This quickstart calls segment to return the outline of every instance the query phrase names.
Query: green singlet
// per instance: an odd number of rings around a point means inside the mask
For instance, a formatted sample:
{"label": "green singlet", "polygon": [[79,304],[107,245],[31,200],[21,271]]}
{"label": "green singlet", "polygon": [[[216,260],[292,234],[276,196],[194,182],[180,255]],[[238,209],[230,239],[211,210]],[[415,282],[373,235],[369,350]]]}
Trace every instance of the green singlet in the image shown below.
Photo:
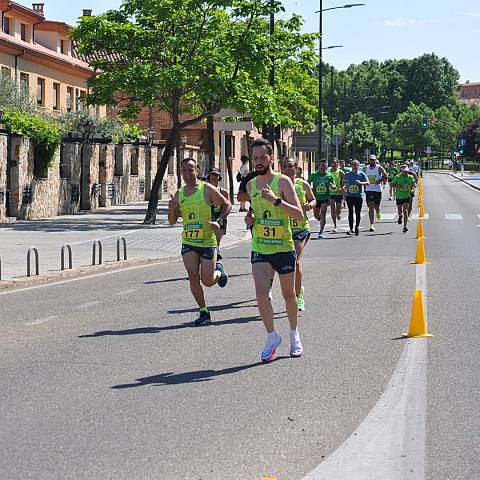
{"label": "green singlet", "polygon": [[398,186],[396,189],[396,199],[407,199],[411,197],[411,192],[415,183],[415,178],[411,175],[404,176],[404,175],[400,174],[393,178],[392,184]]}
{"label": "green singlet", "polygon": [[[304,220],[300,221],[290,218],[290,223],[293,234],[297,233],[301,231],[310,231],[310,227],[308,217],[305,211],[304,216]],[[298,198],[302,206],[307,203],[306,194],[303,185],[303,179],[295,179],[295,190]]]}
{"label": "green singlet", "polygon": [[395,167],[390,167],[392,168],[387,168],[385,169],[389,179],[393,179],[395,176],[399,174],[399,172],[397,168]]}
{"label": "green singlet", "polygon": [[310,184],[311,183],[314,195],[317,200],[328,200],[330,196],[330,184],[335,184],[334,179],[332,175],[328,172],[323,174],[317,171],[311,174],[308,180]]}
{"label": "green singlet", "polygon": [[217,246],[217,242],[214,230],[208,223],[211,219],[212,214],[211,207],[205,200],[204,196],[205,186],[205,182],[200,182],[194,194],[187,197],[184,193],[185,186],[179,190],[180,211],[183,222],[182,243],[188,245],[199,247],[213,247]]}
{"label": "green singlet", "polygon": [[[251,204],[254,214],[254,223],[252,231],[252,251],[262,254],[273,254],[283,252],[289,252],[294,250],[294,243],[292,237],[292,232],[288,215],[279,207],[274,206],[273,204],[262,198],[261,191],[257,186],[258,177],[251,181],[251,196],[252,200]],[[280,174],[274,172],[274,176],[272,181],[270,187],[274,194],[279,197],[279,185]]]}
{"label": "green singlet", "polygon": [[330,170],[328,173],[333,176],[335,186],[336,186],[335,190],[330,190],[330,196],[335,196],[342,195],[341,181],[340,170],[339,171],[338,167],[336,171]]}

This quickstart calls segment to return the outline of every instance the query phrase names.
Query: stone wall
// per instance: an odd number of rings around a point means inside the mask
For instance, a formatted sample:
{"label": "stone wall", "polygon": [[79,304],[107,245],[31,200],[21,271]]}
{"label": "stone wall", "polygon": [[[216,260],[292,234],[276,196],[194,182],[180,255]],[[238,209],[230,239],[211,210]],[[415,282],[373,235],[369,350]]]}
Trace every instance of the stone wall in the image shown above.
{"label": "stone wall", "polygon": [[[35,159],[33,146],[28,138],[8,135],[0,130],[0,222],[9,221],[8,216],[21,220],[28,220],[44,218],[86,210],[147,200],[150,198],[152,185],[162,156],[164,145],[158,144],[149,147],[145,145],[117,145],[101,143],[83,143],[68,138],[63,144],[45,178],[38,178],[35,174]],[[177,190],[177,179],[175,173],[171,174],[166,173],[159,194],[159,198],[168,198]],[[10,187],[9,207],[7,212],[6,192],[7,188],[7,167],[9,171]],[[173,168],[169,170],[175,172],[176,158],[173,158]]]}

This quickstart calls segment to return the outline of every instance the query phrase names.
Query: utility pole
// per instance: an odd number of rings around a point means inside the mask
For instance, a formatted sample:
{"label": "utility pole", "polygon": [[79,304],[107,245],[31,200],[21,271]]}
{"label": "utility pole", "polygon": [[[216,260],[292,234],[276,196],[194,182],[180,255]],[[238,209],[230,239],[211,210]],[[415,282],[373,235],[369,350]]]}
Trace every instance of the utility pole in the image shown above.
{"label": "utility pole", "polygon": [[323,1],[319,0],[319,58],[318,73],[319,77],[318,82],[318,88],[319,92],[318,99],[318,135],[317,158],[317,163],[322,157],[322,148],[323,126],[323,112],[322,114],[323,92],[322,86],[323,80],[323,72],[322,49],[323,23],[322,15],[323,5]]}
{"label": "utility pole", "polygon": [[[272,51],[273,51],[273,38],[275,27],[275,16],[273,10],[273,1],[271,5],[272,10],[270,14],[270,39]],[[272,53],[271,60],[271,64],[269,82],[270,87],[274,88],[275,84],[275,58]],[[271,122],[268,129],[268,137],[269,142],[275,151],[275,126]]]}

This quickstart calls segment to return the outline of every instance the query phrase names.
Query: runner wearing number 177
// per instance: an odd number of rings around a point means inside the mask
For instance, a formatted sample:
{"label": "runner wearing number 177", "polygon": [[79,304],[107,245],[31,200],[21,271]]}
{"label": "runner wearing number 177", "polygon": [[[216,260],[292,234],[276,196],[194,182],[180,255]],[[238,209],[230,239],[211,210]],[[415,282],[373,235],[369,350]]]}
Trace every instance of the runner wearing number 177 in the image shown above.
{"label": "runner wearing number 177", "polygon": [[298,309],[295,291],[295,278],[296,256],[290,223],[290,218],[301,222],[304,218],[304,214],[292,183],[288,177],[273,171],[272,166],[274,159],[272,146],[265,139],[258,139],[252,143],[252,161],[258,175],[247,184],[247,192],[251,201],[252,212],[248,213],[245,218],[247,225],[252,226],[252,246],[251,261],[258,308],[267,332],[267,341],[261,355],[262,362],[271,362],[275,357],[276,351],[283,339],[275,330],[272,304],[269,299],[270,283],[275,271],[279,276],[282,294],[284,298],[290,326],[290,354],[293,358],[302,356],[303,350],[298,329]]}
{"label": "runner wearing number 177", "polygon": [[[218,283],[221,288],[226,285],[228,278],[221,263],[217,262],[217,243],[216,232],[220,233],[221,228],[231,210],[231,203],[212,185],[198,179],[198,166],[194,158],[186,158],[181,163],[181,172],[185,185],[179,189],[169,202],[168,209],[168,221],[170,225],[175,224],[180,216],[183,222],[181,255],[189,278],[191,291],[200,309],[200,314],[194,323],[198,326],[206,325],[211,322],[211,316],[205,302],[204,293],[200,281],[208,288]],[[212,221],[212,207],[216,204],[220,205],[220,211],[216,221]]]}

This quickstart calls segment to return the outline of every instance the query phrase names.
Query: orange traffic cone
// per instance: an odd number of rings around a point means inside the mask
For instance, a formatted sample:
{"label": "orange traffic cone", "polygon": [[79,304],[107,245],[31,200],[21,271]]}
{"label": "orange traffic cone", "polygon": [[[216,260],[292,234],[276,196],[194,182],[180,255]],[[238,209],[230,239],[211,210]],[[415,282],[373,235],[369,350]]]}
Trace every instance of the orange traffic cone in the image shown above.
{"label": "orange traffic cone", "polygon": [[427,263],[426,258],[424,244],[423,237],[419,237],[418,240],[416,255],[415,262],[412,263],[416,264],[425,264]]}
{"label": "orange traffic cone", "polygon": [[434,336],[428,333],[424,309],[422,290],[416,289],[415,291],[410,323],[408,332],[402,334],[403,337],[422,338],[430,338]]}
{"label": "orange traffic cone", "polygon": [[424,218],[425,216],[425,214],[423,204],[420,206],[419,217],[420,218]]}
{"label": "orange traffic cone", "polygon": [[416,237],[417,239],[424,238],[423,225],[422,219],[421,221],[419,218],[417,225],[417,233]]}

